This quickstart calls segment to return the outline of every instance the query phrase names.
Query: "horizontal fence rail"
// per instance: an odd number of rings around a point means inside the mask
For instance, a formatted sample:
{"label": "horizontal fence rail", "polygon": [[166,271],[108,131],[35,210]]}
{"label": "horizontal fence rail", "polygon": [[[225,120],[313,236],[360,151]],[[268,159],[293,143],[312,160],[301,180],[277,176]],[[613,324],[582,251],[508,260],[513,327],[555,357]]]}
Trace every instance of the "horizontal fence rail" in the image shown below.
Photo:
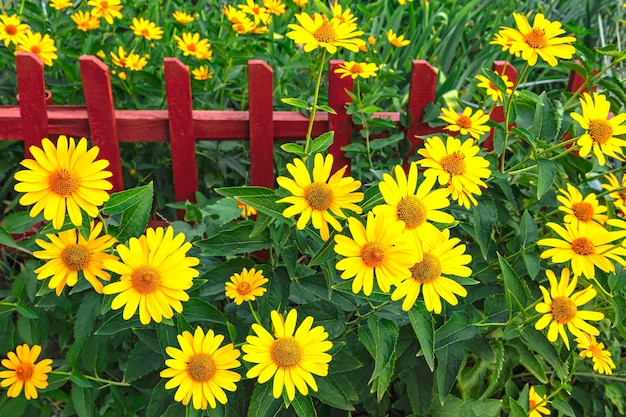
{"label": "horizontal fence rail", "polygon": [[[78,58],[86,106],[47,105],[43,64],[39,57],[31,53],[19,52],[16,59],[19,106],[0,106],[0,140],[24,140],[25,156],[30,157],[29,146],[40,146],[42,138],[63,135],[88,138],[100,148],[100,157],[109,160],[114,192],[124,189],[119,142],[170,142],[171,150],[175,201],[193,200],[198,187],[195,147],[195,140],[248,140],[250,144],[250,176],[252,185],[274,188],[274,142],[305,140],[309,119],[296,111],[273,111],[273,70],[263,61],[251,59],[248,63],[249,107],[247,111],[193,110],[189,69],[176,58],[165,58],[164,67],[167,110],[115,110],[109,68],[95,56],[83,56]],[[335,159],[335,169],[351,163],[341,148],[349,144],[355,127],[345,109],[350,100],[346,90],[353,91],[354,82],[350,76],[342,79],[334,72],[344,61],[332,59],[329,63],[329,80],[328,103],[338,114],[318,112],[314,121],[312,135],[316,137],[329,130],[335,131],[334,142],[330,149]],[[442,132],[441,128],[433,128],[423,121],[425,107],[436,100],[437,71],[424,60],[413,60],[412,65],[408,105],[411,123],[404,132],[411,145],[410,156],[422,142],[419,136]],[[517,77],[517,70],[509,62],[495,61],[492,67],[494,71],[505,74],[514,82]],[[572,92],[585,81],[579,74],[572,71],[568,87]],[[375,117],[386,118],[400,125],[400,112],[378,112]],[[497,107],[491,114],[492,121],[503,122],[503,109]],[[492,149],[492,132],[482,145],[488,150]]]}

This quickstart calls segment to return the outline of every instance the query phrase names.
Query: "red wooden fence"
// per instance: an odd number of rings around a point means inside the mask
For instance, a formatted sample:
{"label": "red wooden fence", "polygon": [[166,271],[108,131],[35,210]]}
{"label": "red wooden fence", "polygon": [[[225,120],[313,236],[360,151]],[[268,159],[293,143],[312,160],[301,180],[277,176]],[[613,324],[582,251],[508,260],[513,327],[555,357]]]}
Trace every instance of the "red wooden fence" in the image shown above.
{"label": "red wooden fence", "polygon": [[[100,147],[100,157],[109,160],[115,192],[123,189],[119,142],[169,142],[171,146],[174,189],[176,201],[193,200],[198,186],[195,149],[195,140],[250,140],[251,185],[274,187],[274,142],[304,140],[309,120],[298,112],[273,110],[273,70],[262,61],[252,60],[248,62],[249,111],[193,110],[189,73],[189,69],[175,58],[166,58],[164,63],[167,110],[115,110],[108,67],[94,56],[82,56],[79,60],[86,106],[46,105],[42,60],[34,54],[21,52],[16,57],[19,106],[0,106],[0,140],[24,140],[25,156],[30,156],[29,145],[40,145],[41,138],[63,134],[75,137],[86,137]],[[342,79],[333,71],[343,62],[339,60],[330,60],[328,103],[338,114],[317,112],[313,128],[313,137],[330,130],[335,130],[335,140],[329,151],[335,156],[335,168],[351,163],[340,149],[350,143],[354,126],[344,107],[350,100],[345,90],[353,91],[353,80],[349,77]],[[422,141],[418,136],[440,132],[423,122],[424,108],[435,100],[437,73],[426,61],[416,60],[412,62],[411,84],[408,107],[412,123],[406,130],[406,137],[411,143],[411,155]],[[514,82],[518,72],[508,62],[496,61],[493,66],[494,71],[506,73]],[[399,123],[399,112],[382,112],[375,115]],[[580,85],[581,77],[575,72],[570,77],[570,86]],[[496,109],[492,115],[493,120],[502,121],[502,109]],[[489,138],[483,145],[491,148]]]}

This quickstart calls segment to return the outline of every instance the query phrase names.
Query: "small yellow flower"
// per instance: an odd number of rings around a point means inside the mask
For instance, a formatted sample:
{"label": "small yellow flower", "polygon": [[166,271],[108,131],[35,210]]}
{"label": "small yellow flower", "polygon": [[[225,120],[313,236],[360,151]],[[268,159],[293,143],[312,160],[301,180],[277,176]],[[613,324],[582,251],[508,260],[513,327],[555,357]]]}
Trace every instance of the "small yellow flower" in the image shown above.
{"label": "small yellow flower", "polygon": [[[503,96],[502,91],[499,90],[493,82],[486,77],[482,75],[477,75],[476,78],[480,81],[476,86],[486,89],[486,94],[490,96],[493,101],[503,102]],[[510,82],[507,75],[496,74],[503,80],[506,86],[506,94],[509,95],[512,93],[512,88],[514,84],[511,80]]]}
{"label": "small yellow flower", "polygon": [[148,40],[157,40],[161,39],[163,34],[163,30],[154,23],[141,17],[139,19],[135,18],[132,19],[132,23],[130,28],[136,36],[141,36]]}
{"label": "small yellow flower", "polygon": [[369,36],[368,39],[368,43],[370,46],[374,46],[375,45],[377,41],[376,37],[372,36]]}
{"label": "small yellow flower", "polygon": [[343,9],[342,10],[342,6],[337,3],[333,4],[335,5],[331,5],[331,10],[333,14],[333,17],[343,23],[352,23],[356,22],[357,18],[354,14],[352,14],[349,8]]}
{"label": "small yellow flower", "polygon": [[550,410],[546,407],[547,404],[546,395],[542,396],[538,394],[535,390],[534,386],[530,386],[529,395],[529,409],[530,409],[528,417],[542,417],[541,414],[547,415],[551,414]]}
{"label": "small yellow flower", "polygon": [[296,4],[298,6],[303,7],[307,5],[308,4],[308,0],[293,0],[294,4]]}
{"label": "small yellow flower", "polygon": [[118,53],[117,56],[114,52],[110,52],[112,59],[113,64],[119,67],[125,68],[127,65],[127,54],[123,47],[119,45],[118,49]]}
{"label": "small yellow flower", "polygon": [[611,353],[605,349],[604,343],[597,342],[595,336],[590,334],[582,334],[575,339],[578,343],[577,347],[582,350],[579,355],[584,358],[591,358],[593,362],[593,370],[601,374],[612,375],[612,370],[616,368],[615,364],[611,357]]}
{"label": "small yellow flower", "polygon": [[96,54],[99,58],[104,59],[106,58],[106,55],[104,51],[103,50],[99,50]]}
{"label": "small yellow flower", "polygon": [[607,184],[602,184],[602,187],[609,192],[608,196],[613,199],[613,202],[616,208],[622,211],[623,214],[626,214],[626,174],[622,174],[621,183],[616,176],[612,173],[608,173],[605,177],[609,183]]}
{"label": "small yellow flower", "polygon": [[238,206],[241,210],[241,216],[246,218],[252,216],[257,215],[257,210],[253,207],[249,206],[242,202],[237,200],[237,204]]}
{"label": "small yellow flower", "polygon": [[227,297],[234,300],[235,304],[240,305],[245,301],[254,301],[256,297],[260,297],[268,290],[261,286],[270,280],[263,276],[263,271],[253,268],[248,271],[245,267],[240,274],[236,273],[230,277],[231,282],[227,282],[225,285],[225,292]]}
{"label": "small yellow flower", "polygon": [[91,16],[90,12],[85,12],[78,10],[78,11],[70,15],[71,19],[76,23],[78,29],[86,32],[90,30],[100,28],[100,22],[99,18],[95,16]]}
{"label": "small yellow flower", "polygon": [[37,389],[44,389],[48,387],[48,373],[52,371],[51,365],[53,359],[43,359],[36,363],[41,351],[41,346],[37,345],[30,347],[26,344],[17,346],[15,353],[11,351],[7,355],[8,359],[3,359],[1,364],[9,370],[0,371],[0,387],[4,388],[9,387],[6,394],[11,398],[17,398],[24,387],[25,396],[27,400],[38,398]]}
{"label": "small yellow flower", "polygon": [[286,10],[286,5],[280,0],[263,0],[263,4],[266,9],[271,13],[277,16],[284,14]]}
{"label": "small yellow flower", "polygon": [[5,46],[8,46],[10,42],[11,42],[17,45],[19,40],[21,36],[29,32],[29,26],[26,24],[20,22],[20,18],[16,15],[9,16],[7,15],[0,15],[0,40],[4,41]]}
{"label": "small yellow flower", "polygon": [[87,4],[94,7],[91,12],[93,16],[104,17],[108,24],[113,24],[114,18],[121,18],[123,17],[120,11],[123,7],[120,0],[89,0]]}
{"label": "small yellow flower", "polygon": [[394,46],[397,47],[402,47],[406,46],[410,44],[410,40],[406,39],[405,41],[404,35],[397,36],[393,31],[392,29],[389,29],[387,33],[387,38],[390,43]]}
{"label": "small yellow flower", "polygon": [[196,80],[206,80],[212,78],[214,72],[210,72],[208,66],[200,66],[200,67],[193,69],[192,72],[193,75]]}
{"label": "small yellow flower", "polygon": [[444,128],[447,130],[457,131],[464,135],[468,134],[475,139],[479,139],[484,134],[486,133],[491,129],[484,124],[489,121],[489,116],[479,109],[473,115],[470,107],[465,108],[462,114],[457,114],[451,107],[447,109],[442,107],[443,116],[438,117],[450,124]]}
{"label": "small yellow flower", "polygon": [[126,67],[134,71],[140,71],[146,66],[148,62],[146,56],[141,56],[131,51],[128,56],[126,62]]}
{"label": "small yellow flower", "polygon": [[117,74],[120,79],[125,80],[127,79],[127,74],[124,72],[120,72]]}
{"label": "small yellow flower", "polygon": [[181,24],[185,25],[194,21],[195,17],[186,13],[187,12],[179,11],[174,11],[172,15],[177,22]]}
{"label": "small yellow flower", "polygon": [[181,36],[175,35],[174,38],[177,42],[179,49],[183,52],[184,56],[189,56],[189,55],[197,57],[199,56],[203,56],[208,53],[208,51],[211,45],[207,39],[201,39],[199,33],[192,34],[187,32],[183,32]]}
{"label": "small yellow flower", "polygon": [[17,50],[20,51],[31,52],[39,56],[45,65],[52,66],[52,61],[58,58],[56,53],[57,49],[54,44],[54,40],[50,38],[48,34],[41,35],[40,33],[34,33],[30,31],[26,31],[19,39],[17,46]]}
{"label": "small yellow flower", "polygon": [[567,191],[563,189],[558,189],[562,195],[557,195],[557,200],[563,204],[557,208],[566,213],[564,220],[565,223],[572,223],[575,227],[580,223],[591,225],[602,225],[607,221],[608,217],[606,214],[607,210],[606,206],[599,205],[596,195],[593,193],[588,194],[584,199],[582,195],[578,189],[567,183]]}
{"label": "small yellow flower", "polygon": [[53,8],[57,10],[63,10],[65,9],[73,6],[72,2],[68,0],[50,0],[49,5]]}
{"label": "small yellow flower", "polygon": [[364,33],[357,29],[357,25],[353,23],[343,23],[339,20],[335,18],[329,20],[317,12],[313,16],[309,16],[306,12],[294,15],[300,24],[289,24],[288,27],[293,30],[287,33],[287,37],[293,40],[297,44],[302,44],[305,52],[310,52],[318,47],[324,48],[331,54],[335,53],[339,47],[345,48],[353,52],[358,52],[361,45],[365,45],[365,41],[359,38]]}
{"label": "small yellow flower", "polygon": [[242,11],[252,16],[254,20],[255,25],[259,25],[261,22],[264,26],[270,21],[271,15],[265,7],[262,7],[256,4],[254,0],[246,0],[246,3],[238,5],[238,8]]}
{"label": "small yellow flower", "polygon": [[340,78],[344,78],[349,76],[353,79],[356,79],[358,77],[364,78],[375,77],[378,70],[378,66],[374,63],[366,63],[362,62],[360,63],[351,61],[342,63],[339,68],[335,70],[335,73],[342,74]]}

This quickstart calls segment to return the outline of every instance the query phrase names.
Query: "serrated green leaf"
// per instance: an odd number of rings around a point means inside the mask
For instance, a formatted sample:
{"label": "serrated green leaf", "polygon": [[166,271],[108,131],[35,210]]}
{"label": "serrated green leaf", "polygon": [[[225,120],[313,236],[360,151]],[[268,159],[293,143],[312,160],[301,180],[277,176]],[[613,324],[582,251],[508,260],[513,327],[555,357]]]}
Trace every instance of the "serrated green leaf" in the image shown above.
{"label": "serrated green leaf", "polygon": [[327,105],[319,105],[318,104],[317,109],[328,112],[329,113],[335,115],[337,114],[335,110],[329,106]]}
{"label": "serrated green leaf", "polygon": [[293,143],[285,143],[280,146],[282,150],[288,153],[294,154],[298,156],[303,158],[308,156],[309,155],[306,151],[305,153],[303,146]]}
{"label": "serrated green leaf", "polygon": [[437,366],[435,372],[436,377],[439,403],[443,405],[453,387],[463,362],[464,349],[461,343],[454,344],[448,345],[434,352],[437,359]]}
{"label": "serrated green leaf", "polygon": [[263,384],[256,384],[253,391],[250,401],[250,405],[248,409],[247,417],[272,417],[282,408],[282,401],[275,400],[272,393],[273,384],[268,382]]}
{"label": "serrated green leaf", "polygon": [[529,326],[525,326],[521,332],[522,339],[527,347],[532,351],[536,352],[542,358],[555,370],[559,378],[564,379],[567,377],[567,372],[564,364],[561,360],[553,345],[547,339],[542,333]]}
{"label": "serrated green leaf", "polygon": [[312,155],[316,153],[324,152],[332,145],[334,137],[334,131],[328,131],[313,140],[312,139],[310,153]]}
{"label": "serrated green leaf", "polygon": [[556,410],[567,416],[572,417],[576,417],[576,415],[573,409],[572,408],[569,404],[562,400],[555,399],[555,400],[550,401],[550,406],[551,406]]}
{"label": "serrated green leaf", "polygon": [[310,106],[305,100],[297,98],[282,98],[281,101],[286,104],[296,108],[309,109],[310,109]]}
{"label": "serrated green leaf", "polygon": [[543,158],[538,158],[537,161],[538,172],[537,195],[538,200],[551,188],[557,173],[557,168],[555,163],[547,159]]}
{"label": "serrated green leaf", "polygon": [[434,325],[432,315],[427,310],[423,302],[416,302],[412,309],[408,311],[408,315],[411,325],[420,345],[422,353],[431,371],[434,371]]}
{"label": "serrated green leaf", "polygon": [[7,230],[0,226],[0,245],[3,245],[9,247],[18,249],[22,247],[16,242],[15,241],[8,232]]}
{"label": "serrated green leaf", "polygon": [[389,384],[391,375],[396,362],[395,352],[399,331],[398,327],[393,321],[385,319],[380,319],[372,315],[368,318],[367,325],[359,327],[358,334],[359,339],[367,349],[374,360],[374,370],[369,382],[370,384],[376,381],[377,396],[380,401]]}
{"label": "serrated green leaf", "polygon": [[275,197],[275,191],[268,188],[256,186],[241,186],[237,187],[225,187],[215,188],[214,191],[219,194],[223,196],[233,197],[234,198],[239,199],[239,197],[249,197],[258,196]]}
{"label": "serrated green leaf", "polygon": [[528,415],[526,411],[511,397],[509,397],[509,406],[511,411],[510,413],[511,417],[528,417]]}
{"label": "serrated green leaf", "polygon": [[204,250],[210,252],[211,256],[225,256],[253,252],[271,247],[273,242],[269,237],[267,230],[257,234],[253,238],[251,236],[254,226],[254,222],[250,221],[247,221],[236,224],[230,228],[219,232],[215,235],[209,238],[197,241],[193,244]]}
{"label": "serrated green leaf", "polygon": [[354,393],[354,389],[349,380],[346,383],[346,378],[338,374],[340,379],[338,382],[334,375],[330,375],[327,377],[317,379],[318,388],[318,392],[311,392],[311,395],[319,399],[323,403],[335,408],[343,410],[351,411],[355,410],[351,402],[357,400],[357,398],[348,398],[350,393]]}
{"label": "serrated green leaf", "polygon": [[435,331],[434,346],[436,351],[448,346],[464,340],[467,340],[473,337],[478,333],[478,329],[475,325],[471,324],[468,315],[464,312],[458,311],[451,318]]}
{"label": "serrated green leaf", "polygon": [[124,320],[122,316],[123,312],[119,312],[110,318],[99,328],[95,332],[96,335],[107,336],[113,335],[122,331],[135,327],[140,327],[142,326],[137,316],[135,316],[128,320]]}
{"label": "serrated green leaf", "polygon": [[321,265],[333,259],[337,256],[334,250],[335,241],[332,237],[334,234],[329,237],[329,238],[312,257],[309,262],[308,266],[312,266]]}
{"label": "serrated green leaf", "polygon": [[141,342],[137,342],[130,352],[124,372],[124,380],[129,383],[138,379],[158,369],[164,368],[164,360],[162,355],[156,353],[149,347]]}
{"label": "serrated green leaf", "polygon": [[522,247],[524,248],[535,243],[537,239],[538,235],[538,228],[534,219],[527,209],[525,210],[521,218],[520,223],[520,235],[522,243]]}
{"label": "serrated green leaf", "polygon": [[211,304],[197,297],[193,297],[183,304],[183,317],[190,322],[204,322],[206,321],[223,324],[227,323],[226,317],[224,315],[221,311]]}
{"label": "serrated green leaf", "polygon": [[498,253],[498,260],[500,265],[508,306],[510,311],[519,310],[520,305],[522,309],[527,304],[527,297],[524,284],[521,279],[513,269],[506,259],[504,258]]}
{"label": "serrated green leaf", "polygon": [[79,417],[93,417],[94,415],[95,404],[94,403],[94,394],[92,389],[86,388],[80,386],[74,385],[71,390],[71,394],[72,402],[77,413]]}
{"label": "serrated green leaf", "polygon": [[512,346],[516,349],[520,356],[520,364],[523,366],[534,376],[542,383],[544,384],[548,383],[548,378],[546,373],[542,365],[534,354],[522,343],[512,343]]}
{"label": "serrated green leaf", "polygon": [[31,227],[40,222],[44,220],[42,213],[34,217],[31,217],[28,211],[21,211],[19,212],[11,213],[4,217],[2,221],[2,227],[10,234],[19,234],[27,232]]}
{"label": "serrated green leaf", "polygon": [[71,374],[69,378],[73,383],[80,387],[85,388],[90,388],[93,386],[92,385],[86,377],[79,371],[75,369],[74,369]]}
{"label": "serrated green leaf", "polygon": [[294,399],[291,404],[299,417],[316,417],[317,413],[310,396],[303,396],[297,393]]}
{"label": "serrated green leaf", "polygon": [[492,235],[497,219],[497,211],[494,201],[487,199],[477,206],[474,206],[472,210],[474,222],[474,236],[479,245],[483,258],[488,259],[490,255],[491,250],[494,246]]}
{"label": "serrated green leaf", "polygon": [[106,215],[112,215],[119,214],[127,210],[134,205],[138,204],[142,200],[148,197],[152,200],[153,192],[153,187],[152,182],[146,185],[111,194],[110,198],[104,205],[101,212]]}

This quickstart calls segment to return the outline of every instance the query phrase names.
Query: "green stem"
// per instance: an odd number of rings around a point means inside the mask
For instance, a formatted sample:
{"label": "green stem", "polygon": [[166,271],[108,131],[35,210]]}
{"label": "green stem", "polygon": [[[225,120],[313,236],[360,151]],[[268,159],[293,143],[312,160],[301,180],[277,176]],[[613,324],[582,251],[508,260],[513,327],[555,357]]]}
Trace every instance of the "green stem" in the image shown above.
{"label": "green stem", "polygon": [[314,98],[312,107],[310,117],[306,138],[304,152],[308,153],[310,146],[311,140],[311,136],[314,120],[317,108],[317,104],[321,82],[324,66],[326,54],[326,49],[323,48],[319,64],[317,80],[314,94]]}
{"label": "green stem", "polygon": [[261,321],[258,315],[254,309],[250,300],[247,301],[247,302],[250,308],[252,314],[255,319],[256,322],[260,325],[262,325]]}
{"label": "green stem", "polygon": [[529,67],[528,62],[526,64],[518,78],[517,78],[512,90],[507,101],[504,124],[505,122],[505,129],[501,159],[501,167],[500,171],[504,173],[504,169],[506,158],[506,151],[508,139],[510,132],[509,128],[510,122],[510,116],[512,105],[513,98],[518,87],[526,72]]}
{"label": "green stem", "polygon": [[372,157],[371,153],[370,142],[370,138],[369,127],[363,107],[361,98],[360,89],[360,84],[357,78],[356,85],[357,94],[359,112],[361,113],[364,132],[365,137],[366,141],[366,146],[368,158],[370,169],[373,169]]}
{"label": "green stem", "polygon": [[108,229],[104,218],[103,217],[101,212],[98,212],[98,218],[101,222],[103,226],[103,230],[105,235],[108,234]]}
{"label": "green stem", "polygon": [[[131,387],[131,384],[100,378],[87,375],[81,375],[85,378],[89,380],[107,385],[127,387]],[[50,374],[71,377],[72,373],[68,372],[58,371],[52,371],[48,373]]]}
{"label": "green stem", "polygon": [[[581,136],[578,136],[558,143],[533,155],[535,159],[543,155],[568,145],[572,144],[578,140]],[[505,174],[513,175],[527,171],[536,168],[537,164],[532,165],[518,170],[519,167],[526,163],[530,159],[525,159],[508,170],[504,171]],[[571,152],[571,148],[565,153],[559,154],[555,159],[564,155],[567,153]]]}

